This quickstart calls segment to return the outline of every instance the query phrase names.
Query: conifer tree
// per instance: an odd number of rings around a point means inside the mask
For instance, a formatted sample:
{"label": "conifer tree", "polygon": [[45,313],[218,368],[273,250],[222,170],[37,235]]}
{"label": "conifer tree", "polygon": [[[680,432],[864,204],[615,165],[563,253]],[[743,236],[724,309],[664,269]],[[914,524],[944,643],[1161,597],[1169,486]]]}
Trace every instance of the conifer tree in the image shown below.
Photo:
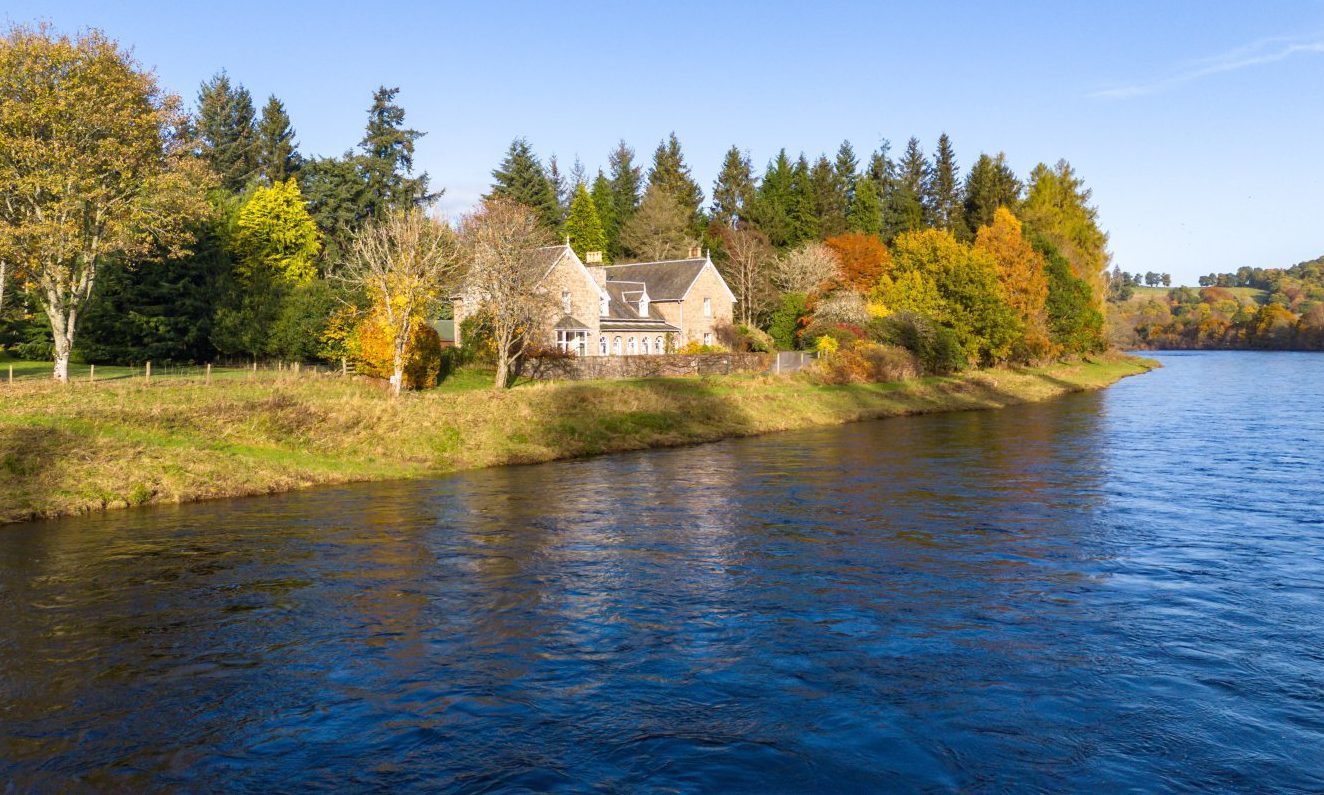
{"label": "conifer tree", "polygon": [[243,87],[232,83],[226,73],[222,71],[203,84],[199,90],[196,126],[204,158],[221,180],[221,186],[237,194],[256,175],[258,166],[254,122],[255,112],[250,93]]}
{"label": "conifer tree", "polygon": [[908,141],[906,150],[899,165],[895,185],[884,205],[885,235],[889,240],[902,233],[923,228],[926,224],[925,210],[923,199],[927,193],[931,170],[916,138],[912,137]]}
{"label": "conifer tree", "polygon": [[965,183],[963,215],[968,239],[972,239],[979,227],[991,225],[996,210],[1000,207],[1006,207],[1014,211],[1018,209],[1022,187],[1021,183],[1007,164],[1003,152],[991,157],[982,153],[967,176]]}
{"label": "conifer tree", "polygon": [[[622,139],[609,155],[608,160],[614,215],[618,228],[629,220],[637,210],[641,199],[642,169],[634,163],[634,152]],[[612,253],[618,256],[621,252],[617,249]]]}
{"label": "conifer tree", "polygon": [[663,260],[684,256],[687,245],[694,239],[688,226],[689,220],[684,211],[672,195],[656,185],[649,185],[637,211],[622,228],[621,237],[622,245],[628,254],[644,260]]}
{"label": "conifer tree", "polygon": [[516,138],[510,145],[502,162],[492,173],[494,181],[490,192],[485,198],[505,198],[535,210],[544,228],[550,231],[558,230],[560,214],[554,190],[538,159],[525,138]]}
{"label": "conifer tree", "polygon": [[859,163],[849,140],[844,140],[838,148],[834,165],[834,174],[838,181],[838,188],[847,198],[847,205],[853,199]]}
{"label": "conifer tree", "polygon": [[553,190],[558,210],[558,220],[563,219],[567,210],[574,186],[568,183],[566,178],[559,165],[558,157],[553,153],[549,159],[546,171],[547,179]]}
{"label": "conifer tree", "polygon": [[389,211],[404,210],[432,201],[437,195],[428,193],[429,175],[425,172],[411,177],[416,140],[426,133],[404,127],[405,110],[394,101],[400,89],[381,86],[374,93],[364,136],[360,143],[360,165],[365,183],[363,217],[376,217]]}
{"label": "conifer tree", "polygon": [[586,186],[581,181],[575,188],[562,230],[563,234],[569,238],[571,247],[582,259],[588,251],[606,252],[607,247],[607,238],[595,204]]}
{"label": "conifer tree", "polygon": [[272,94],[264,107],[256,130],[257,164],[262,176],[269,185],[283,182],[296,175],[302,164],[302,159],[298,152],[290,119],[279,99]]}
{"label": "conifer tree", "polygon": [[712,218],[723,226],[734,229],[750,221],[755,189],[750,158],[733,145],[727,152],[720,172],[714,185],[711,212]]}
{"label": "conifer tree", "polygon": [[615,213],[614,200],[611,183],[604,173],[599,170],[591,188],[590,194],[598,214],[603,229],[606,242],[604,250],[607,254],[608,258],[616,256],[619,251],[620,222]]}
{"label": "conifer tree", "polygon": [[847,214],[849,206],[848,186],[838,177],[834,164],[828,160],[826,156],[820,156],[809,170],[809,186],[817,236],[824,238],[840,234],[847,229]]}
{"label": "conifer tree", "polygon": [[1060,160],[1051,168],[1041,162],[1031,171],[1026,199],[1022,207],[1022,215],[1026,224],[1051,242],[1069,263],[1074,275],[1090,287],[1094,302],[1101,305],[1105,297],[1106,272],[1110,256],[1107,250],[1108,236],[1097,225],[1097,209],[1090,204],[1091,194],[1066,160]]}
{"label": "conifer tree", "polygon": [[851,230],[871,235],[881,235],[883,230],[882,205],[875,186],[875,181],[864,175],[857,179],[854,194],[854,200],[851,204],[848,219],[848,225]]}
{"label": "conifer tree", "polygon": [[666,141],[661,142],[655,151],[653,164],[648,176],[649,185],[658,188],[675,199],[691,220],[691,228],[698,229],[702,223],[702,205],[704,197],[702,190],[691,176],[690,168],[686,163],[676,134],[672,132]]}
{"label": "conifer tree", "polygon": [[819,237],[818,222],[811,183],[810,166],[806,157],[802,152],[792,171],[791,186],[791,201],[789,209],[790,227],[790,241],[792,245]]}
{"label": "conifer tree", "polygon": [[961,186],[954,150],[947,134],[943,133],[939,138],[929,188],[929,206],[931,222],[939,228],[955,231],[964,229],[961,220],[962,201]]}

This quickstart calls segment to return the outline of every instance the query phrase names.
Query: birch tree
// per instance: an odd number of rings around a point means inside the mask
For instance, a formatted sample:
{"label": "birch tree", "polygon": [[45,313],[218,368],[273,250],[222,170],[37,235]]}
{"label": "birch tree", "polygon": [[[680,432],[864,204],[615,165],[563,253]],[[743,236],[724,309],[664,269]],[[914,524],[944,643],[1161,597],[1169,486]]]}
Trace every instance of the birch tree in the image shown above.
{"label": "birch tree", "polygon": [[455,235],[449,226],[428,216],[419,208],[394,212],[365,226],[353,239],[343,277],[364,291],[370,301],[372,314],[382,322],[391,345],[392,358],[391,393],[397,397],[402,390],[409,343],[417,325],[425,322],[437,305],[459,282],[462,264],[457,254]]}
{"label": "birch tree", "polygon": [[478,210],[461,221],[461,251],[469,269],[465,301],[474,300],[489,319],[496,355],[495,389],[508,388],[514,368],[523,354],[534,331],[546,318],[555,304],[542,283],[548,271],[545,259],[531,255],[533,250],[550,242],[535,210],[505,199],[488,198]]}
{"label": "birch tree", "polygon": [[833,251],[826,245],[816,242],[808,242],[784,254],[776,260],[774,268],[774,281],[784,291],[809,295],[817,292],[827,284],[837,278],[840,273],[840,263]]}
{"label": "birch tree", "polygon": [[94,30],[74,40],[43,27],[12,27],[0,40],[0,251],[7,251],[32,287],[52,326],[55,351],[54,378],[68,380],[68,363],[81,313],[103,268],[124,266],[136,257],[163,250],[178,257],[191,239],[184,224],[207,213],[204,191],[208,177],[205,168],[190,154],[179,97],[161,92],[152,73],[142,70],[116,43]]}
{"label": "birch tree", "polygon": [[751,228],[732,229],[724,228],[722,232],[723,248],[726,254],[726,260],[722,269],[738,300],[740,321],[750,325],[766,306],[771,297],[772,287],[769,273],[776,256],[765,234]]}

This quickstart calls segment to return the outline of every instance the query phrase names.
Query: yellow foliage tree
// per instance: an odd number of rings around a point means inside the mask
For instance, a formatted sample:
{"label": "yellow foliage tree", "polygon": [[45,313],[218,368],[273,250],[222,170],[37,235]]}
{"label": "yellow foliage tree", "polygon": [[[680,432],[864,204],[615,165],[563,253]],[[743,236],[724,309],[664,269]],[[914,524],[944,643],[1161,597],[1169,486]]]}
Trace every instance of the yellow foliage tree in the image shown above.
{"label": "yellow foliage tree", "polygon": [[[395,326],[384,314],[374,311],[362,318],[349,338],[347,346],[356,366],[356,371],[361,374],[389,380],[397,376]],[[423,322],[415,322],[410,329],[402,366],[398,373],[401,385],[408,389],[424,389],[436,386],[441,366],[441,343],[439,335],[433,327]]]}
{"label": "yellow foliage tree", "polygon": [[1021,355],[1026,359],[1035,360],[1048,358],[1055,354],[1055,347],[1049,338],[1046,307],[1049,290],[1044,260],[1023,235],[1021,222],[1006,207],[999,207],[995,212],[991,224],[980,228],[977,233],[975,249],[986,253],[996,263],[998,278],[1008,304],[1014,310],[1024,326]]}

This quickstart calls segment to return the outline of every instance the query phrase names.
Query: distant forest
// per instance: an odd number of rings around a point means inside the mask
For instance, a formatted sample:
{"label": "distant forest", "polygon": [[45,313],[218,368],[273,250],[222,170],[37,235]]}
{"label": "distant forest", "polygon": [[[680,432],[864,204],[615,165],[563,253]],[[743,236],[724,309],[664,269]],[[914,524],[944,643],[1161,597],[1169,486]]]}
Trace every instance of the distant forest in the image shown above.
{"label": "distant forest", "polygon": [[1286,268],[1241,267],[1234,273],[1212,273],[1199,278],[1199,288],[1179,287],[1157,296],[1126,292],[1117,286],[1116,276],[1110,286],[1109,320],[1112,339],[1117,345],[1169,349],[1223,349],[1324,350],[1324,256]]}

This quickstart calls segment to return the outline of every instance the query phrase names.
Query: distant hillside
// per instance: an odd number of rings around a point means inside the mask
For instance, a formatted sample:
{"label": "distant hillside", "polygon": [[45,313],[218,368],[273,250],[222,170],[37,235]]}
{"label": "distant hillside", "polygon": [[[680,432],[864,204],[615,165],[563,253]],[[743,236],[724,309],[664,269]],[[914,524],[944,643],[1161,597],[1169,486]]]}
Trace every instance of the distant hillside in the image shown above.
{"label": "distant hillside", "polygon": [[1181,287],[1170,289],[1139,287],[1113,292],[1108,313],[1110,339],[1114,345],[1126,348],[1324,350],[1324,256],[1285,268],[1240,268],[1234,273],[1213,273],[1199,278],[1200,288]]}

